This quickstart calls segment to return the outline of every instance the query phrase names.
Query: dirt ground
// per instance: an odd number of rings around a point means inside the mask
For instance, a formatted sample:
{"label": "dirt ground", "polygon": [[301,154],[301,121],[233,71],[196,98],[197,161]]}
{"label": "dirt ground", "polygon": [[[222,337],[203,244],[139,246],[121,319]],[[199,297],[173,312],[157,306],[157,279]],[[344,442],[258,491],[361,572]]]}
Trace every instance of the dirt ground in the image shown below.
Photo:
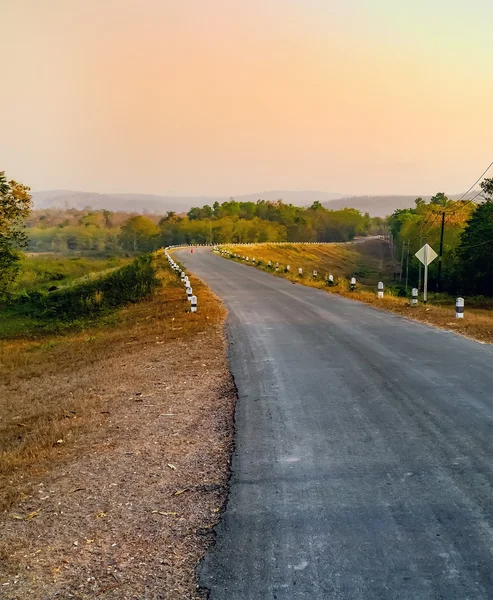
{"label": "dirt ground", "polygon": [[117,326],[99,328],[59,340],[3,343],[0,348],[0,394],[6,400],[0,407],[1,464],[0,475],[0,577],[0,600],[94,599],[117,600],[193,599],[205,597],[196,589],[195,568],[213,539],[212,528],[218,521],[226,496],[233,439],[234,388],[227,366],[223,330],[224,310],[212,293],[198,281],[191,279],[200,307],[195,315],[189,313],[183,287],[169,273],[165,273],[163,290],[154,299],[123,310]]}

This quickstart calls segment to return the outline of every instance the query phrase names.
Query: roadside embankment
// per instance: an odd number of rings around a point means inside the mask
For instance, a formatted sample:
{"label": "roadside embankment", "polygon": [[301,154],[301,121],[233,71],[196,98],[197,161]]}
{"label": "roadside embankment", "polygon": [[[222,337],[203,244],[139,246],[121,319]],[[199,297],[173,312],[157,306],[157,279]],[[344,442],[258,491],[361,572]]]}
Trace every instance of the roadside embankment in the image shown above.
{"label": "roadside embankment", "polygon": [[225,309],[207,287],[194,277],[190,278],[201,302],[197,313],[191,313],[183,286],[161,255],[156,260],[161,284],[151,297],[118,310],[110,321],[72,332],[33,339],[22,337],[0,341],[0,393],[4,399],[0,407],[0,587],[4,600],[44,600],[48,598],[162,599],[197,598],[195,568],[213,538],[212,529],[225,502],[231,452],[235,393],[227,363],[223,328]]}
{"label": "roadside embankment", "polygon": [[[389,255],[384,242],[379,240],[372,240],[364,243],[352,244],[277,244],[229,245],[222,247],[227,250],[226,258],[246,264],[303,285],[320,288],[332,293],[336,293],[406,317],[458,333],[482,342],[493,343],[493,299],[465,299],[464,318],[455,319],[455,299],[448,296],[430,294],[432,300],[426,304],[420,303],[416,306],[410,306],[409,298],[398,296],[392,286]],[[384,298],[377,298],[377,285],[380,280],[385,283]],[[356,289],[351,291],[349,279],[354,276],[356,280]],[[330,286],[327,278],[329,274],[333,274],[334,284]],[[316,270],[316,277],[312,274]]]}

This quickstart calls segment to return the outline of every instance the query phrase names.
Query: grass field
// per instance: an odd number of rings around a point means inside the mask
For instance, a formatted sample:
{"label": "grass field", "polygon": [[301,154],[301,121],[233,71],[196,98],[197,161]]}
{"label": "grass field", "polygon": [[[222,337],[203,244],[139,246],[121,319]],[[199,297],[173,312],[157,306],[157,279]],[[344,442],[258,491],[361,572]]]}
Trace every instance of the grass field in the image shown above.
{"label": "grass field", "polygon": [[[391,259],[388,245],[382,240],[371,240],[367,242],[355,244],[285,244],[229,245],[222,246],[225,250],[249,258],[248,264],[252,265],[252,259],[256,258],[256,267],[288,279],[293,282],[324,289],[331,293],[335,293],[430,324],[485,342],[493,343],[493,299],[481,298],[465,299],[465,319],[455,319],[455,297],[430,294],[430,302],[425,306],[421,301],[418,307],[410,307],[408,298],[397,296],[397,290],[400,286],[392,282],[391,273]],[[376,294],[378,281],[383,281],[385,285],[385,295],[383,299],[378,299]],[[357,290],[352,292],[349,288],[349,279],[354,276],[357,280]],[[327,286],[326,277],[330,272],[334,275],[335,286],[331,287]],[[279,271],[266,267],[269,260],[274,264],[279,263]],[[297,275],[299,266],[304,270],[302,276]],[[318,278],[312,278],[313,270],[317,270]],[[290,265],[290,272],[285,271],[286,265]],[[262,261],[259,267],[258,260]]]}
{"label": "grass field", "polygon": [[[13,338],[21,336],[32,338],[84,327],[96,316],[99,321],[103,311],[106,322],[111,321],[111,315],[106,305],[117,292],[118,275],[122,270],[131,268],[137,259],[125,258],[85,258],[51,255],[24,258],[12,298],[0,305],[0,339]],[[97,295],[98,287],[104,288],[107,281],[104,299]]]}
{"label": "grass field", "polygon": [[194,568],[212,539],[211,527],[216,523],[225,498],[232,433],[234,391],[227,367],[222,327],[225,314],[221,304],[199,280],[190,278],[199,301],[199,312],[191,314],[183,286],[161,255],[156,260],[161,285],[153,296],[115,311],[110,322],[90,325],[81,330],[35,339],[24,336],[0,341],[0,392],[4,400],[0,405],[0,520],[3,532],[0,547],[0,583],[6,598],[40,600],[49,597],[103,597],[115,600],[138,597],[196,598]]}
{"label": "grass field", "polygon": [[53,286],[62,286],[72,283],[79,278],[95,276],[96,274],[128,264],[133,259],[120,257],[104,258],[72,257],[46,253],[39,255],[31,254],[22,260],[20,273],[16,285],[16,290],[30,290],[35,288],[46,289]]}

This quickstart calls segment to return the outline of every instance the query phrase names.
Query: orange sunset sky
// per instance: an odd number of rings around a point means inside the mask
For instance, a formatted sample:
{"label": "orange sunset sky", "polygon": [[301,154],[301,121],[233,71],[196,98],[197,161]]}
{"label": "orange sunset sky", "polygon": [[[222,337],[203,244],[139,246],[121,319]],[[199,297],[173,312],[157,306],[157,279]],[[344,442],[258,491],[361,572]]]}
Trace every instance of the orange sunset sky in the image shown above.
{"label": "orange sunset sky", "polygon": [[71,189],[104,192],[135,192],[180,195],[232,195],[274,189],[314,189],[351,194],[463,192],[493,159],[493,2],[489,0],[348,0],[337,2],[329,0],[0,0],[0,49],[4,85],[1,96],[0,170],[36,189]]}

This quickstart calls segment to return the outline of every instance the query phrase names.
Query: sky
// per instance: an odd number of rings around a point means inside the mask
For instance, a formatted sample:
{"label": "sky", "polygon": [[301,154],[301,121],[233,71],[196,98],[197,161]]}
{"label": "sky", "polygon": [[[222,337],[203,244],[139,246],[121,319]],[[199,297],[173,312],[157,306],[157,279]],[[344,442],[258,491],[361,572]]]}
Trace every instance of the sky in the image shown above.
{"label": "sky", "polygon": [[315,189],[344,194],[427,194],[464,192],[493,159],[493,2],[487,0],[195,0],[0,0],[0,51],[4,87],[0,96],[0,170],[36,190],[65,189],[99,192],[133,192],[178,195],[234,195],[274,189],[297,190]]}

